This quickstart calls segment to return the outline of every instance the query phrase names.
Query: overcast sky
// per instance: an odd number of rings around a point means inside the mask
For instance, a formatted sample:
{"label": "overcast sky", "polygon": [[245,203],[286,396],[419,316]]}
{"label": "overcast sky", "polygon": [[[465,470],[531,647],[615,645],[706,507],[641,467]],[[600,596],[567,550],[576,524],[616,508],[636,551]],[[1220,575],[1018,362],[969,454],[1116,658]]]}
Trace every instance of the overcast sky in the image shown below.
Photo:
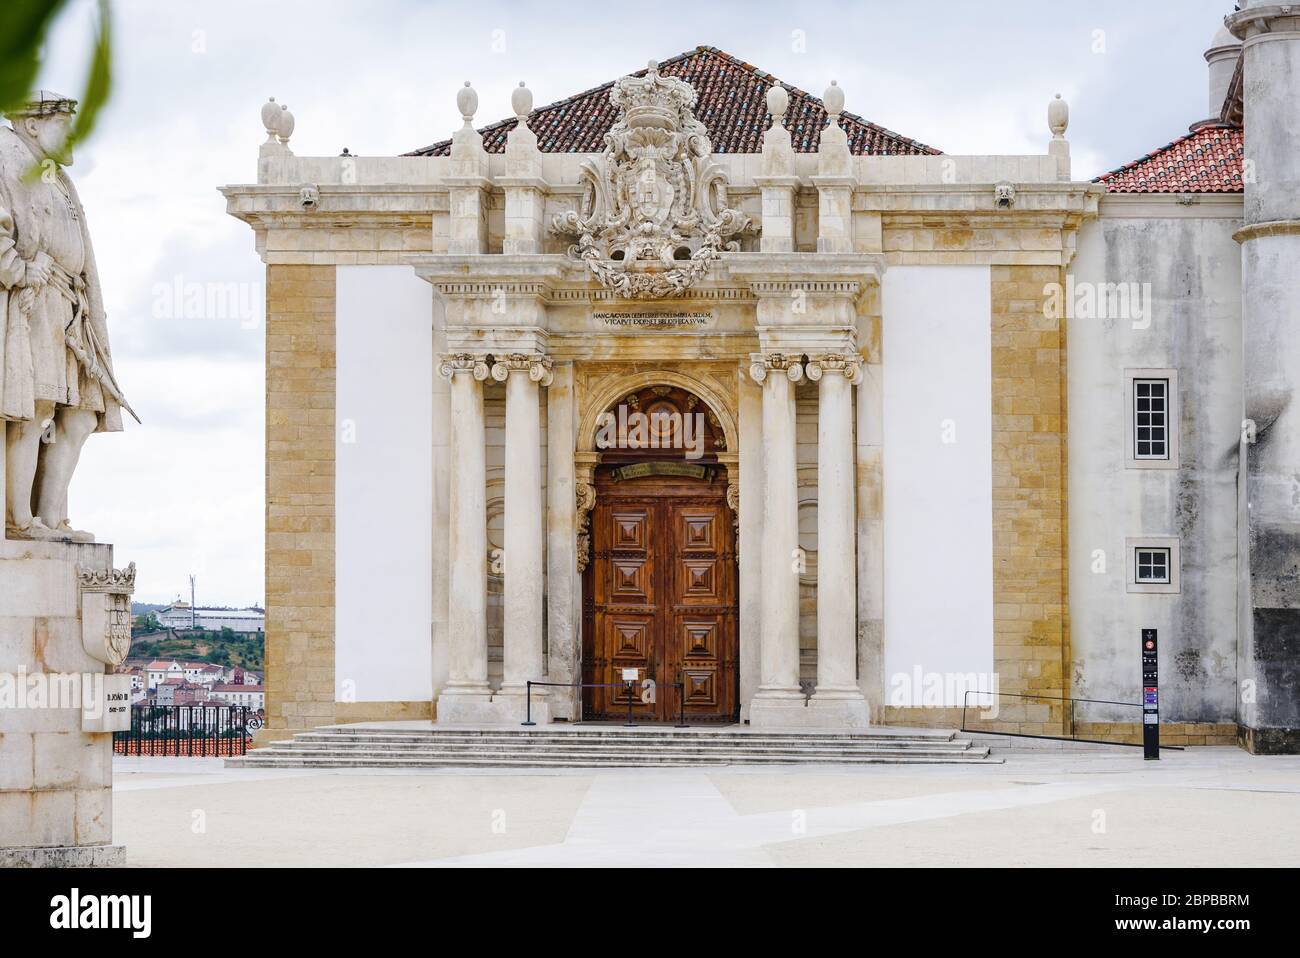
{"label": "overcast sky", "polygon": [[[258,315],[190,316],[172,300],[176,285],[239,283],[244,298],[261,300],[263,271],[249,227],[226,216],[217,185],[252,181],[261,140],[260,107],[270,94],[289,106],[298,123],[290,145],[298,155],[392,155],[447,137],[459,124],[454,92],[468,78],[480,92],[479,126],[509,116],[509,90],[525,79],[541,106],[702,44],[715,46],[818,96],[833,78],[845,89],[847,110],[952,154],[1046,152],[1046,103],[1058,91],[1069,101],[1075,178],[1090,178],[1167,143],[1207,114],[1204,50],[1232,4],[1221,0],[1024,0],[826,3],[538,3],[328,2],[116,0],[114,10],[116,73],[113,101],[71,170],[87,210],[106,296],[117,376],[145,424],[89,439],[72,491],[72,521],[116,545],[118,564],[138,563],[137,600],[166,601],[188,589],[187,575],[198,574],[200,603],[236,605],[263,601],[263,329]],[[78,0],[60,21],[47,49],[40,85],[79,97],[91,29],[92,0]]]}

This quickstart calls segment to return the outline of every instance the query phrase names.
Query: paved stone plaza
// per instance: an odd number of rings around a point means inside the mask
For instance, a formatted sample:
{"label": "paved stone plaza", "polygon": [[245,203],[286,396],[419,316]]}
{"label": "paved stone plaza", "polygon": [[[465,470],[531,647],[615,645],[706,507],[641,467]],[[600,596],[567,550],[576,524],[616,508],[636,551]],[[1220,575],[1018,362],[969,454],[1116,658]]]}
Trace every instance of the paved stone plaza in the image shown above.
{"label": "paved stone plaza", "polygon": [[133,866],[481,866],[656,866],[900,866],[945,865],[1033,866],[1294,866],[1300,863],[1300,757],[1257,757],[1233,748],[1203,748],[1165,753],[1161,763],[1143,763],[1139,750],[1006,755],[1006,763],[963,767],[939,766],[573,770],[569,771],[361,771],[225,769],[219,760],[118,758],[115,765],[115,835]]}

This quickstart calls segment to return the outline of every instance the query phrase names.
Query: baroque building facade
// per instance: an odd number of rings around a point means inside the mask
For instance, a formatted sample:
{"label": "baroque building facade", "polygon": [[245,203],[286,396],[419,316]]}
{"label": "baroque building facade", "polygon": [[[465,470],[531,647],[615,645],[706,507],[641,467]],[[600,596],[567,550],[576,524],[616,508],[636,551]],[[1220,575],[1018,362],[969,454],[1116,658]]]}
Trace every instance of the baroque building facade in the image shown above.
{"label": "baroque building facade", "polygon": [[1298,139],[1289,106],[1300,91],[1300,25],[1288,7],[1252,4],[1230,17],[1209,51],[1209,114],[1183,138],[1093,182],[1072,179],[1065,101],[1050,101],[1045,152],[1020,156],[949,156],[845,112],[845,92],[832,82],[821,100],[708,46],[539,109],[522,83],[511,99],[514,118],[477,129],[478,96],[468,83],[456,95],[464,125],[449,139],[398,157],[296,157],[291,113],[269,101],[256,183],[223,187],[230,213],[252,226],[267,272],[267,738],[333,722],[402,719],[484,724],[538,722],[600,720],[629,708],[624,676],[637,675],[632,711],[641,718],[852,730],[871,723],[951,726],[997,691],[997,727],[1030,734],[1114,737],[1138,732],[1134,709],[1073,699],[1141,702],[1140,630],[1159,630],[1165,740],[1294,750],[1300,728],[1297,464],[1300,422],[1289,401],[1300,370],[1287,338],[1297,327]]}

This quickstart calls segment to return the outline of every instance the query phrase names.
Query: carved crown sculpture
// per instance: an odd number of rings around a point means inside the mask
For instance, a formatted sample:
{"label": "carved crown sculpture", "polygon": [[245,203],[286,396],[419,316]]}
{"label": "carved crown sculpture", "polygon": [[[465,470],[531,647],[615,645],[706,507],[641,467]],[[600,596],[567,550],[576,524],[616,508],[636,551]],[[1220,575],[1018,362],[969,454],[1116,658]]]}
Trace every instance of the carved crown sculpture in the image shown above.
{"label": "carved crown sculpture", "polygon": [[693,116],[696,92],[683,80],[659,75],[656,61],[650,61],[645,77],[624,76],[612,88],[610,97],[621,116],[606,136],[602,156],[583,162],[579,179],[585,189],[579,209],[554,216],[551,226],[552,233],[577,239],[568,254],[587,263],[601,285],[626,298],[667,298],[681,295],[708,271],[713,260],[724,252],[738,251],[739,243],[733,238],[752,227],[750,217],[727,206],[727,174],[711,157],[711,146],[704,125]]}
{"label": "carved crown sculpture", "polygon": [[102,570],[77,566],[80,590],[84,593],[114,593],[128,595],[133,594],[136,571],[136,567],[133,561],[124,569],[108,569]]}

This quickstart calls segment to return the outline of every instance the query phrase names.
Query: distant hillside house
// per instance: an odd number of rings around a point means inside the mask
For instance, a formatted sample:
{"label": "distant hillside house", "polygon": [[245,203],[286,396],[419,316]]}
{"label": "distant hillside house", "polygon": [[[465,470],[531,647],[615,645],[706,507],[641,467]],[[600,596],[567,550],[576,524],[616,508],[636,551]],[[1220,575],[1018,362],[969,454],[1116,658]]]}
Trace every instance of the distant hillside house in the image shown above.
{"label": "distant hillside house", "polygon": [[254,709],[262,709],[265,703],[264,687],[260,685],[228,684],[213,685],[209,697],[214,701],[220,701],[237,706],[244,706]]}
{"label": "distant hillside house", "polygon": [[265,618],[263,612],[252,608],[237,610],[215,609],[199,607],[192,609],[188,603],[178,600],[166,609],[159,611],[156,616],[160,624],[168,628],[181,629],[199,628],[216,631],[226,628],[238,633],[259,633],[264,630]]}

